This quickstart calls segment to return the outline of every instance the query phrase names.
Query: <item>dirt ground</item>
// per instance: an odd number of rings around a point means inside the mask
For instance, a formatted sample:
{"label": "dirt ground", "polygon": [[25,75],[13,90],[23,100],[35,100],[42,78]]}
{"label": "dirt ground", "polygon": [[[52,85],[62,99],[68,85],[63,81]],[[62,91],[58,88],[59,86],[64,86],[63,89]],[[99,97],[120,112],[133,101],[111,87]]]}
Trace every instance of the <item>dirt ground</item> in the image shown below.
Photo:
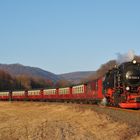
{"label": "dirt ground", "polygon": [[98,113],[90,109],[84,109],[86,110],[81,109],[75,105],[69,105],[52,103],[22,102],[0,102],[0,140],[127,140],[140,140],[140,135],[132,133],[132,129],[125,123],[121,123],[118,121],[113,121],[108,115]]}

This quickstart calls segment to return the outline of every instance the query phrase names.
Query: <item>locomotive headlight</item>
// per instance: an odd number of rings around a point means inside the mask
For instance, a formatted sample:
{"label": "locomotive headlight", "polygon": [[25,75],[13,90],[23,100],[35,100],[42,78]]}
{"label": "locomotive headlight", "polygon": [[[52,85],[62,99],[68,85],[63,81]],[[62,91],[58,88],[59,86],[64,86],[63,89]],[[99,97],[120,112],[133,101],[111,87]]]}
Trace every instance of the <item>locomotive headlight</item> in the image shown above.
{"label": "locomotive headlight", "polygon": [[126,90],[129,91],[130,89],[129,85],[128,87],[127,85]]}
{"label": "locomotive headlight", "polygon": [[132,64],[136,64],[137,63],[136,60],[131,61],[134,63]]}

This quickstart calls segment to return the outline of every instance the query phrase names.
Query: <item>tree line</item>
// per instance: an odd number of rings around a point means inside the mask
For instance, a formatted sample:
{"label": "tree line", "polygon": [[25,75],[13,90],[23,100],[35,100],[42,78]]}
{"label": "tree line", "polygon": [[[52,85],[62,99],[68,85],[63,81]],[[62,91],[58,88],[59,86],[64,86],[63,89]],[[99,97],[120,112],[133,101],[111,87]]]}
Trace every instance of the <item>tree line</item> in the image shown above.
{"label": "tree line", "polygon": [[0,91],[8,91],[19,90],[23,90],[28,89],[26,90],[37,89],[46,88],[50,88],[63,87],[68,86],[71,84],[68,81],[64,80],[60,80],[56,82],[53,81],[48,79],[36,77],[33,77],[26,75],[13,76],[8,73],[8,72],[1,70],[0,71]]}
{"label": "tree line", "polygon": [[[106,63],[101,65],[99,69],[97,70],[95,74],[91,75],[91,76],[84,79],[82,79],[81,83],[84,83],[90,81],[95,80],[99,78],[104,76],[107,72],[113,68],[114,68],[115,65],[119,65],[118,64],[116,60],[111,60]],[[140,56],[135,56],[134,59],[138,62],[140,63]]]}

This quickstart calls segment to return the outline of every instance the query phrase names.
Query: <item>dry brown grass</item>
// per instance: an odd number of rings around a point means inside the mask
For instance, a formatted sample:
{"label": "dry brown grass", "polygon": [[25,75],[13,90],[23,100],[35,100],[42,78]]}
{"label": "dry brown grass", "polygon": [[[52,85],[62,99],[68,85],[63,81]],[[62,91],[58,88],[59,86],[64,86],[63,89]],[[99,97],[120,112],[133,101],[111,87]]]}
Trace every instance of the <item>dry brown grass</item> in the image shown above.
{"label": "dry brown grass", "polygon": [[75,105],[70,105],[51,103],[42,103],[20,102],[16,102],[12,103],[4,102],[0,102],[0,140],[95,140],[102,140],[102,139],[106,140],[111,139],[109,140],[113,140],[134,139],[132,140],[140,139],[139,135],[133,135],[132,130],[125,122],[120,124],[118,121],[114,121],[107,115],[91,109],[84,109],[79,106]]}

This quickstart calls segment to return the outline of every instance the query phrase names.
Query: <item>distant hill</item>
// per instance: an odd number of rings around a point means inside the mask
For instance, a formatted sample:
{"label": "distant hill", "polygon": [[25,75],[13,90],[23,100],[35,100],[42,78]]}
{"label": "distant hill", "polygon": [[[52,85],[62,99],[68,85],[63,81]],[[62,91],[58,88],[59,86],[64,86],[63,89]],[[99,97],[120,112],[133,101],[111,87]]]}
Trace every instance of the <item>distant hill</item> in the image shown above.
{"label": "distant hill", "polygon": [[13,76],[28,75],[26,76],[33,77],[38,77],[40,78],[52,80],[54,82],[56,82],[60,80],[67,80],[75,84],[79,83],[82,80],[90,76],[91,75],[95,74],[95,72],[93,71],[82,71],[69,73],[57,75],[53,73],[49,72],[39,68],[34,67],[26,66],[19,64],[0,64],[0,70],[3,70],[7,72]]}
{"label": "distant hill", "polygon": [[34,67],[26,66],[19,64],[0,64],[0,69],[5,71],[14,76],[25,75],[27,75],[32,77],[36,77],[52,80],[54,82],[58,82],[56,81],[60,80],[59,76],[57,76],[57,75],[47,71],[43,70],[39,68]]}
{"label": "distant hill", "polygon": [[62,74],[59,75],[60,77],[65,79],[75,84],[77,84],[81,82],[83,80],[89,77],[90,77],[90,76],[95,74],[95,71],[80,71],[78,72],[74,72]]}

